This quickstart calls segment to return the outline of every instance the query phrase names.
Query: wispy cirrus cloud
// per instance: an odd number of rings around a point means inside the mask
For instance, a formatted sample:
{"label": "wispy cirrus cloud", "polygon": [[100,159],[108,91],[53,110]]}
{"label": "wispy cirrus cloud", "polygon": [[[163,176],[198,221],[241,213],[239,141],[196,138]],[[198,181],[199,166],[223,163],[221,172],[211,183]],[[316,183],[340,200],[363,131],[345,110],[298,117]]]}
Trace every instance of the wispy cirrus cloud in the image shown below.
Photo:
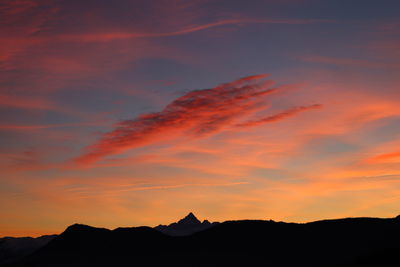
{"label": "wispy cirrus cloud", "polygon": [[187,26],[179,30],[166,32],[134,32],[124,31],[116,32],[92,33],[73,35],[62,35],[54,40],[71,41],[96,42],[117,40],[121,39],[144,38],[148,38],[163,37],[184,35],[204,30],[221,26],[229,25],[252,24],[300,24],[323,23],[331,23],[331,20],[313,19],[268,19],[262,18],[258,19],[240,18],[238,19],[229,19],[219,20],[204,24]]}
{"label": "wispy cirrus cloud", "polygon": [[181,136],[198,138],[217,133],[234,125],[245,126],[254,126],[259,124],[281,120],[305,110],[319,108],[319,105],[297,107],[267,118],[236,124],[237,120],[261,110],[266,109],[265,97],[281,90],[281,88],[270,88],[275,83],[270,80],[264,80],[268,75],[255,75],[242,78],[232,82],[220,85],[214,88],[192,91],[175,100],[159,112],[144,114],[132,120],[127,120],[119,123],[114,130],[106,134],[94,145],[87,147],[87,152],[74,160],[80,164],[93,163],[109,155],[117,154],[126,150]]}
{"label": "wispy cirrus cloud", "polygon": [[247,127],[258,126],[266,123],[270,123],[286,119],[286,118],[294,116],[299,113],[305,111],[309,110],[322,108],[322,104],[313,104],[315,105],[305,106],[301,106],[292,108],[284,111],[277,114],[265,117],[260,119],[248,121],[238,124],[235,126],[242,127]]}
{"label": "wispy cirrus cloud", "polygon": [[59,108],[59,107],[47,99],[38,97],[24,97],[7,94],[0,94],[0,106],[7,107],[21,108],[28,109],[52,110],[55,110]]}
{"label": "wispy cirrus cloud", "polygon": [[240,181],[236,182],[216,183],[197,183],[175,184],[148,184],[144,183],[140,184],[125,185],[114,187],[110,185],[89,185],[78,187],[66,188],[65,191],[82,198],[90,198],[99,195],[105,196],[110,195],[115,195],[126,192],[144,191],[155,190],[166,190],[182,188],[189,187],[227,187],[244,185],[248,185],[249,182]]}

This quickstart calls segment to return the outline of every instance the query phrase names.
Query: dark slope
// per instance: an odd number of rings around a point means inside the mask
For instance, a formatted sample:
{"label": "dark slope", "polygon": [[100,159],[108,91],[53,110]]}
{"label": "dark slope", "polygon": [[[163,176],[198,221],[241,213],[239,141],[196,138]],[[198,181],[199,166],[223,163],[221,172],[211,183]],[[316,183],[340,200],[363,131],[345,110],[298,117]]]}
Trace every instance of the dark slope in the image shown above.
{"label": "dark slope", "polygon": [[75,224],[68,228],[54,240],[38,251],[29,257],[29,260],[40,262],[52,262],[56,261],[65,262],[73,261],[83,259],[89,259],[98,258],[111,259],[115,257],[129,257],[134,254],[138,254],[138,256],[142,256],[155,248],[159,248],[167,244],[165,235],[149,227],[118,228],[112,231],[104,228],[97,228],[85,225]]}
{"label": "dark slope", "polygon": [[267,221],[238,221],[226,222],[204,232],[192,235],[194,243],[200,248],[208,243],[207,251],[214,253],[215,258],[220,259],[219,255],[224,254],[234,262],[240,262],[244,264],[251,261],[254,265],[258,262],[268,263],[272,266],[400,266],[400,261],[395,265],[388,265],[393,262],[394,255],[400,255],[400,220],[392,219],[356,218],[352,219],[346,219],[322,221],[305,224],[296,224]]}
{"label": "dark slope", "polygon": [[13,262],[30,254],[42,247],[50,241],[56,237],[56,235],[46,235],[39,237],[35,238],[29,237],[8,237],[0,238],[0,263],[8,263]]}
{"label": "dark slope", "polygon": [[365,266],[400,266],[397,259],[400,254],[400,219],[351,218],[347,219],[320,221],[304,224],[300,224],[266,221],[228,221],[189,236],[176,237],[165,235],[154,229],[146,227],[130,228],[119,228],[114,231],[81,225],[74,225],[44,247],[22,262],[17,266],[127,266],[213,266]]}

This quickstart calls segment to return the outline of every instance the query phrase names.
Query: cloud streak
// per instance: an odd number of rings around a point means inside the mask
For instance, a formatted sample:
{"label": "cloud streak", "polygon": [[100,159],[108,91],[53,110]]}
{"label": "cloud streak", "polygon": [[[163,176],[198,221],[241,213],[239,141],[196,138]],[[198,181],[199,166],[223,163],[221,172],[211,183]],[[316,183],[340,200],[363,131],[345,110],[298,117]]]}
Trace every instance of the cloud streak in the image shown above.
{"label": "cloud streak", "polygon": [[240,182],[215,183],[198,183],[176,184],[159,184],[161,185],[149,184],[137,185],[125,186],[118,188],[110,188],[110,185],[102,186],[90,185],[82,187],[68,188],[65,191],[69,192],[75,195],[78,195],[83,198],[89,198],[93,197],[97,195],[114,195],[122,193],[126,193],[138,191],[163,190],[178,189],[188,187],[227,187],[245,185],[251,184],[248,182],[238,181]]}
{"label": "cloud streak", "polygon": [[368,163],[380,163],[395,162],[399,162],[400,160],[400,152],[394,152],[392,153],[387,153],[378,155],[368,159],[367,160]]}
{"label": "cloud streak", "polygon": [[286,118],[294,116],[299,113],[304,111],[321,108],[323,106],[320,104],[313,104],[315,105],[305,106],[301,106],[292,108],[279,113],[274,115],[265,117],[257,120],[253,120],[238,124],[235,126],[242,127],[250,127],[262,125],[262,124],[275,122],[286,119]]}
{"label": "cloud streak", "polygon": [[[88,164],[93,163],[107,156],[120,153],[127,150],[179,137],[192,138],[205,137],[222,131],[235,124],[242,117],[251,115],[257,111],[266,109],[266,97],[278,92],[282,88],[271,88],[273,81],[264,79],[268,75],[255,75],[242,78],[232,82],[223,84],[211,89],[194,90],[176,99],[159,112],[144,114],[132,120],[127,120],[117,124],[114,130],[106,134],[95,144],[86,148],[86,153],[75,159],[77,164]],[[260,124],[284,119],[305,110],[319,108],[320,104],[311,106],[297,107],[267,118],[243,123],[237,125],[244,126],[254,126]]]}
{"label": "cloud streak", "polygon": [[11,107],[29,109],[53,110],[59,109],[57,108],[55,104],[47,100],[47,99],[35,97],[23,97],[10,95],[0,94],[0,106]]}
{"label": "cloud streak", "polygon": [[168,32],[161,32],[157,33],[145,32],[142,33],[138,32],[122,32],[100,33],[91,34],[75,35],[63,35],[58,37],[57,40],[69,41],[73,40],[78,41],[89,42],[106,41],[110,41],[122,39],[141,38],[150,38],[163,37],[176,36],[183,35],[216,27],[228,25],[249,24],[306,24],[326,22],[333,22],[328,20],[306,19],[226,19],[205,24],[189,26],[180,30]]}

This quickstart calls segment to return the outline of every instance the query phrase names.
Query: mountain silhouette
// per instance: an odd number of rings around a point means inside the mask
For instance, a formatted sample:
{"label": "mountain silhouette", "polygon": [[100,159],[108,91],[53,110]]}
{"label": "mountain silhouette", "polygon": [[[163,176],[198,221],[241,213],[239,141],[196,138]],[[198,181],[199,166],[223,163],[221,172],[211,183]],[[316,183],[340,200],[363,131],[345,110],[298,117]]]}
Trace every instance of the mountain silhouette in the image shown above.
{"label": "mountain silhouette", "polygon": [[[260,266],[282,267],[287,266],[328,266],[332,267],[347,266],[400,266],[399,256],[400,248],[400,217],[383,219],[379,218],[352,218],[318,221],[303,224],[256,220],[228,221],[217,224],[205,230],[184,236],[172,236],[150,227],[119,228],[112,230],[77,224],[71,226],[47,244],[29,256],[9,266],[109,266]],[[198,219],[190,214],[177,223],[199,224]]]}
{"label": "mountain silhouette", "polygon": [[191,211],[187,216],[182,219],[178,221],[178,224],[186,224],[190,225],[191,224],[196,225],[201,223],[197,218]]}
{"label": "mountain silhouette", "polygon": [[48,242],[56,237],[56,235],[47,235],[35,238],[29,237],[18,237],[20,238],[12,237],[8,237],[0,238],[0,263],[6,263],[15,261],[34,252],[36,250],[42,247],[48,243]]}
{"label": "mountain silhouette", "polygon": [[217,222],[210,223],[208,220],[204,220],[202,223],[191,211],[187,216],[175,223],[172,223],[167,226],[168,225],[159,225],[155,227],[155,229],[165,234],[172,236],[183,236],[192,234],[201,231],[205,230],[219,223]]}

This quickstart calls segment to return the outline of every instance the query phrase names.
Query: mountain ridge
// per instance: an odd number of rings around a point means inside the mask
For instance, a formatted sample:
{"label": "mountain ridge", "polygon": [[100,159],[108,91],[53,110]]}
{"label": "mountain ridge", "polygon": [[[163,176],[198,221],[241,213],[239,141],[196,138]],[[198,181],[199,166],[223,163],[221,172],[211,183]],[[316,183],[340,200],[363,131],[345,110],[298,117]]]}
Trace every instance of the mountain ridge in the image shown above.
{"label": "mountain ridge", "polygon": [[[5,266],[87,266],[88,262],[97,266],[122,265],[135,263],[142,266],[162,266],[170,264],[176,266],[192,266],[195,260],[197,266],[235,266],[239,264],[250,266],[259,262],[268,262],[270,266],[386,266],[395,261],[400,250],[400,216],[393,218],[381,218],[361,217],[323,220],[305,223],[296,223],[276,222],[272,220],[248,220],[226,221],[203,230],[184,236],[172,236],[150,227],[122,227],[111,230],[104,228],[98,228],[86,225],[76,224],[67,227],[65,231],[29,256],[14,264]],[[189,217],[190,221],[197,225],[202,223],[194,215]]]}
{"label": "mountain ridge", "polygon": [[205,230],[218,224],[219,224],[219,222],[215,222],[211,223],[207,220],[203,220],[203,222],[201,222],[191,211],[188,215],[181,219],[177,222],[172,223],[168,225],[159,225],[153,228],[165,234],[173,236],[182,236],[194,234],[194,233]]}
{"label": "mountain ridge", "polygon": [[11,262],[15,261],[28,255],[45,245],[58,235],[44,235],[37,237],[13,237],[7,236],[0,239],[0,263],[4,263]]}

